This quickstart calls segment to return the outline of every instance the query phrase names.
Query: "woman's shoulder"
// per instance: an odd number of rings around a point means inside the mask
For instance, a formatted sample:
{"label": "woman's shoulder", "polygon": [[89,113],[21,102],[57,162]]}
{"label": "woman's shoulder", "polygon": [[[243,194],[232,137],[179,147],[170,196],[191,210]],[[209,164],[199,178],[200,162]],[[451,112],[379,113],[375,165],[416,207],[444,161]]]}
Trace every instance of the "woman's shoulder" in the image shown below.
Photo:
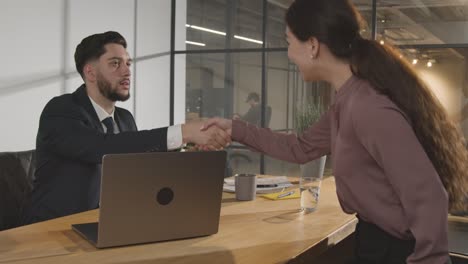
{"label": "woman's shoulder", "polygon": [[374,88],[374,86],[369,82],[365,80],[361,79],[355,93],[352,94],[350,100],[356,106],[358,110],[362,110],[362,108],[372,109],[375,108],[398,108],[398,106],[386,95]]}
{"label": "woman's shoulder", "polygon": [[365,80],[360,80],[359,85],[348,101],[349,103],[348,112],[349,110],[354,118],[370,118],[374,119],[379,118],[385,118],[386,115],[398,113],[399,114],[406,119],[406,115],[388,96],[380,92],[372,86],[372,84]]}

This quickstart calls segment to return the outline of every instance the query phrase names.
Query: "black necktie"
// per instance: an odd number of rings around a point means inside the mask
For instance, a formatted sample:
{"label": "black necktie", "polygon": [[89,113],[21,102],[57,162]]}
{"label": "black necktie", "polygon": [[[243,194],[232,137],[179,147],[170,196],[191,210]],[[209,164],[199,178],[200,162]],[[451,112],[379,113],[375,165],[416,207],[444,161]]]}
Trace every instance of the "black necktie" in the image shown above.
{"label": "black necktie", "polygon": [[101,121],[103,122],[102,123],[106,126],[107,132],[106,130],[106,134],[114,134],[114,122],[112,117],[108,117]]}

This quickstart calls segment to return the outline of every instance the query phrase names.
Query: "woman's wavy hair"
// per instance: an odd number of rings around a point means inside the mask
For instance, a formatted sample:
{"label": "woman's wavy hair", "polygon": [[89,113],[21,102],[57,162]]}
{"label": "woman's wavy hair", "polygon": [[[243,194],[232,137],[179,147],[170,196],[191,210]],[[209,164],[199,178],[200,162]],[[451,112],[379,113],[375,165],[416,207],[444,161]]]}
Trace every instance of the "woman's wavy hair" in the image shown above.
{"label": "woman's wavy hair", "polygon": [[349,62],[354,75],[368,81],[378,92],[387,96],[406,114],[418,139],[436,170],[449,196],[449,206],[450,212],[467,213],[467,188],[468,156],[465,146],[465,140],[453,122],[449,120],[447,113],[428,87],[415,73],[409,63],[403,60],[395,49],[387,45],[382,45],[373,40],[368,40],[361,37],[360,32],[360,27],[362,20],[354,5],[348,0],[295,0],[289,8],[286,14],[286,23],[293,34],[301,41],[306,41],[312,37],[317,38],[319,42],[325,44],[336,57]]}

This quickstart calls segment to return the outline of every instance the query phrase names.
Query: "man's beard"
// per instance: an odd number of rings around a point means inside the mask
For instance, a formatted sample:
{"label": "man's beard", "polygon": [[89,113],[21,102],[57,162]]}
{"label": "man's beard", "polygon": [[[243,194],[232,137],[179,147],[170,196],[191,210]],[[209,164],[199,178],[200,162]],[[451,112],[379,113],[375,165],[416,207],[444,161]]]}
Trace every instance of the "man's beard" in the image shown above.
{"label": "man's beard", "polygon": [[108,99],[113,102],[120,101],[124,102],[130,98],[130,92],[126,95],[121,95],[116,92],[116,88],[114,90],[110,82],[106,80],[103,76],[99,74],[97,77],[97,82],[98,88],[101,94]]}

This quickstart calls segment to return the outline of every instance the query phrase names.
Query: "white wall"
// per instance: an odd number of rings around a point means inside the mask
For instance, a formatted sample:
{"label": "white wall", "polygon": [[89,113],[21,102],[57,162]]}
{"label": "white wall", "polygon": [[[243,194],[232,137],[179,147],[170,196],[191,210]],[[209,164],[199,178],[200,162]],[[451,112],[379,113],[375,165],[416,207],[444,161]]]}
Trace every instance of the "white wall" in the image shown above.
{"label": "white wall", "polygon": [[[89,35],[111,30],[118,31],[127,39],[129,55],[134,58],[132,96],[127,102],[117,104],[136,114],[137,125],[140,129],[165,126],[169,125],[170,33],[171,0],[1,0],[0,5],[0,33],[2,37],[2,47],[0,55],[4,62],[0,67],[0,112],[4,114],[3,126],[0,132],[0,151],[17,151],[35,148],[35,140],[38,127],[39,117],[45,104],[53,97],[66,92],[72,92],[83,82],[80,76],[76,73],[73,56],[76,47],[83,38]],[[175,106],[175,120],[182,123],[185,119],[185,55],[177,62],[176,69]],[[185,49],[186,0],[177,0],[176,44],[178,49]]]}
{"label": "white wall", "polygon": [[0,33],[2,41],[2,46],[0,53],[3,63],[0,64],[0,111],[3,117],[0,132],[0,151],[26,150],[34,148],[40,113],[46,102],[54,96],[60,94],[62,81],[60,77],[63,50],[62,39],[62,22],[63,2],[59,0],[39,0],[35,1],[21,0],[5,0],[0,2]]}
{"label": "white wall", "polygon": [[464,85],[464,80],[466,68],[464,63],[461,59],[460,61],[454,61],[439,63],[435,63],[433,67],[429,68],[423,65],[417,65],[416,71],[434,93],[446,110],[449,115],[452,116],[459,112],[462,106],[460,98],[463,98],[462,89]]}
{"label": "white wall", "polygon": [[[137,62],[136,77],[136,96],[137,100],[136,111],[136,118],[139,129],[145,129],[170,125],[170,70],[171,18],[171,1],[138,0],[137,6],[138,10],[137,25],[137,57],[144,59]],[[185,123],[185,99],[186,93],[185,70],[185,55],[175,56],[174,71],[175,69],[174,90],[174,124]],[[186,0],[176,0],[176,23],[175,50],[185,50],[186,29],[185,25],[186,17]]]}
{"label": "white wall", "polygon": [[0,30],[2,42],[0,52],[1,57],[3,62],[0,66],[0,87],[11,85],[20,84],[30,80],[39,79],[47,76],[58,75],[62,66],[62,39],[63,25],[62,20],[63,2],[59,0],[39,0],[35,1],[25,0],[4,0],[0,2]]}
{"label": "white wall", "polygon": [[2,120],[2,126],[0,132],[0,145],[1,151],[11,151],[26,150],[35,148],[35,140],[39,125],[39,120],[42,109],[49,100],[60,93],[62,82],[58,81],[45,84],[40,84],[32,89],[21,89],[13,93],[1,94],[0,99],[0,111],[5,119]]}
{"label": "white wall", "polygon": [[168,55],[163,57],[142,61],[137,63],[137,70],[136,81],[137,89],[136,93],[137,103],[136,112],[138,128],[140,129],[148,129],[158,127],[168,126],[170,121],[169,118],[170,104],[169,100],[170,96],[169,84],[170,86],[169,77],[170,71],[169,67],[170,59]]}
{"label": "white wall", "polygon": [[170,104],[169,100],[170,92],[169,86],[170,68],[170,40],[171,34],[170,30],[171,16],[171,1],[138,0],[137,5],[138,10],[137,25],[137,58],[154,55],[151,59],[136,60],[135,89],[135,93],[137,104],[135,110],[137,124],[139,129],[148,129],[156,127],[169,126],[169,118]]}

